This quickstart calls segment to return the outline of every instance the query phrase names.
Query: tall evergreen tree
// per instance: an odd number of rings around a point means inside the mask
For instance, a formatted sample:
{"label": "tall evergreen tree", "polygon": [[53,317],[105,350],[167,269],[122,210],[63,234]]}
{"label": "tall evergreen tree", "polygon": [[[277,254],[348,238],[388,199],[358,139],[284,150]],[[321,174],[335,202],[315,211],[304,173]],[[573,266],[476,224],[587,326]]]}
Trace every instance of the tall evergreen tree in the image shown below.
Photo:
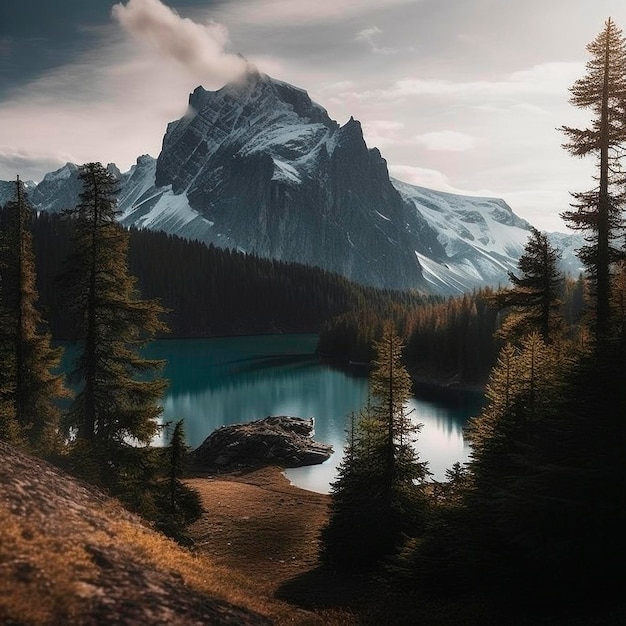
{"label": "tall evergreen tree", "polygon": [[128,233],[116,222],[116,180],[100,163],[88,163],[80,168],[80,178],[83,188],[78,205],[65,214],[72,221],[74,249],[67,262],[67,270],[63,277],[67,303],[82,350],[71,375],[80,388],[69,412],[66,427],[76,434],[78,441],[103,454],[108,465],[116,458],[116,450],[131,440],[142,443],[149,443],[158,430],[157,420],[161,412],[159,402],[166,385],[165,381],[155,376],[163,362],[145,359],[140,350],[157,332],[166,330],[159,316],[164,312],[159,302],[140,299],[134,278],[128,270]]}
{"label": "tall evergreen tree", "polygon": [[330,520],[322,533],[322,556],[327,562],[350,567],[375,564],[383,557],[396,551],[400,546],[403,535],[414,534],[423,522],[425,501],[420,485],[428,475],[427,464],[419,461],[414,447],[415,435],[419,428],[410,419],[407,410],[411,389],[411,379],[401,360],[403,344],[389,321],[384,327],[381,340],[374,344],[376,355],[370,377],[370,401],[356,419],[352,416],[348,443],[337,481],[333,484]]}
{"label": "tall evergreen tree", "polygon": [[0,355],[3,371],[1,410],[3,414],[3,426],[0,430],[0,437],[21,441],[37,452],[51,452],[59,442],[59,424],[61,411],[57,400],[68,395],[62,375],[57,372],[63,349],[51,347],[51,337],[37,305],[36,271],[32,237],[30,226],[32,210],[29,205],[24,187],[18,176],[15,185],[15,199],[7,204],[0,239]]}
{"label": "tall evergreen tree", "polygon": [[509,289],[505,289],[495,294],[494,298],[499,307],[508,309],[508,314],[499,333],[509,340],[519,339],[533,330],[538,331],[546,343],[551,341],[562,323],[562,317],[559,310],[561,303],[559,296],[562,291],[563,278],[557,266],[561,254],[550,243],[546,234],[532,228],[530,237],[518,262],[520,277],[510,271],[509,277],[513,286]]}
{"label": "tall evergreen tree", "polygon": [[610,325],[610,287],[611,265],[620,255],[614,244],[621,225],[620,210],[624,203],[623,182],[624,174],[621,165],[626,134],[626,39],[612,20],[608,19],[603,30],[586,48],[592,57],[587,64],[587,74],[575,82],[571,89],[571,103],[578,108],[590,109],[594,116],[590,127],[583,129],[561,127],[568,139],[564,146],[572,155],[580,157],[595,155],[598,161],[597,187],[589,191],[572,193],[575,200],[572,208],[561,215],[570,227],[587,233],[587,244],[579,250],[579,256],[587,268],[595,291],[595,339],[602,339],[608,334]]}

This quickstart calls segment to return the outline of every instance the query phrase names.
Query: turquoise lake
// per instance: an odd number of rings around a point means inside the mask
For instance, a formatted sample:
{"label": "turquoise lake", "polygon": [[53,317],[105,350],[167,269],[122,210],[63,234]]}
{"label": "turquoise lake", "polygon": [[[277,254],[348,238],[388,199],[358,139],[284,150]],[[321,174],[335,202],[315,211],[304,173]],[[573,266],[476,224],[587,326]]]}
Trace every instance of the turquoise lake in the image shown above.
{"label": "turquoise lake", "polygon": [[[317,335],[267,335],[185,340],[166,340],[154,342],[148,349],[148,356],[167,360],[165,376],[171,382],[163,403],[163,421],[184,420],[188,444],[195,448],[214,430],[223,425],[250,421],[272,415],[285,415],[315,418],[315,439],[332,444],[335,452],[329,460],[322,465],[286,470],[287,477],[296,485],[313,491],[327,492],[342,456],[349,413],[360,409],[367,401],[367,377],[356,375],[320,362],[315,353]],[[415,397],[410,402],[413,421],[423,424],[416,443],[421,460],[427,460],[434,479],[443,480],[446,469],[456,461],[467,461],[469,449],[463,438],[463,428],[468,418],[479,413],[482,400],[481,394],[454,394],[435,398]]]}

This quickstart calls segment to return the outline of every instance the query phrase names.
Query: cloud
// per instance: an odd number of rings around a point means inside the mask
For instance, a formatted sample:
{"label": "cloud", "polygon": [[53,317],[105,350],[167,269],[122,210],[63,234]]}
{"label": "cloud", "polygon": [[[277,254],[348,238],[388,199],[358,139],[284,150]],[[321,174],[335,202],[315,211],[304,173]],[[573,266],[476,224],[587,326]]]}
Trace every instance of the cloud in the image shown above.
{"label": "cloud", "polygon": [[368,28],[361,31],[356,35],[356,39],[364,41],[370,44],[372,44],[375,37],[383,32],[376,26],[372,27]]}
{"label": "cloud", "polygon": [[404,182],[411,184],[439,190],[453,192],[452,188],[447,177],[441,172],[437,170],[407,165],[389,165],[389,171],[392,176]]}
{"label": "cloud", "polygon": [[475,138],[467,134],[451,130],[437,131],[429,132],[416,136],[417,143],[430,150],[437,151],[460,152],[464,152],[472,149],[477,143]]}
{"label": "cloud", "polygon": [[465,100],[486,102],[501,101],[512,101],[516,103],[518,98],[526,96],[557,96],[561,99],[566,91],[582,73],[585,65],[578,62],[550,62],[538,65],[525,70],[514,72],[503,80],[456,81],[441,79],[404,78],[393,83],[389,88],[362,93],[358,96],[362,99],[378,98],[384,100],[394,100],[398,98],[417,96],[454,97]]}
{"label": "cloud", "polygon": [[366,142],[369,147],[377,147],[409,143],[413,142],[407,137],[404,123],[396,120],[367,120],[362,123],[363,132]]}
{"label": "cloud", "polygon": [[371,51],[377,54],[392,54],[397,52],[397,49],[389,48],[380,47],[375,40],[384,32],[376,26],[372,26],[361,31],[354,37],[358,41],[365,42],[370,47]]}
{"label": "cloud", "polygon": [[28,151],[8,146],[0,145],[0,180],[14,180],[18,174],[24,180],[34,180],[39,183],[42,172],[47,172],[55,170],[61,167],[67,162],[72,160],[71,155],[61,152],[56,152],[52,151],[48,152]]}
{"label": "cloud", "polygon": [[181,64],[193,75],[202,80],[213,78],[227,81],[235,78],[246,69],[246,61],[241,56],[225,51],[230,38],[226,27],[215,22],[201,24],[180,16],[173,10],[157,0],[129,0],[126,5],[120,3],[113,6],[112,15],[128,33],[138,40],[145,42],[165,56],[172,58]]}
{"label": "cloud", "polygon": [[[161,59],[130,40],[120,45],[100,49],[96,60],[64,66],[49,72],[15,92],[11,98],[0,103],[0,142],[3,147],[0,151],[1,178],[19,173],[24,179],[40,180],[43,175],[67,162],[82,163],[91,161],[116,162],[123,171],[135,162],[137,156],[147,152],[157,156],[167,123],[184,115],[187,107],[187,96],[199,83],[171,59]],[[29,164],[27,159],[19,160],[20,155],[34,159]]]}

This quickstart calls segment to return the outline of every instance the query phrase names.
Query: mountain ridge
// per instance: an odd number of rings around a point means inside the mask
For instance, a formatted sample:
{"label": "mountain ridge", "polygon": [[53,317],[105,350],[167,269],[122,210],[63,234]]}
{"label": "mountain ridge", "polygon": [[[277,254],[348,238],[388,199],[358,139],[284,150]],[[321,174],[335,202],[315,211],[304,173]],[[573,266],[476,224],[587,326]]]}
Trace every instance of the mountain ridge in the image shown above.
{"label": "mountain ridge", "polygon": [[[112,163],[107,166],[120,182],[120,221],[127,226],[154,229],[264,257],[318,266],[366,285],[450,295],[483,286],[507,283],[509,271],[514,271],[532,226],[516,215],[504,200],[456,195],[415,186],[390,177],[385,160],[377,148],[367,148],[359,122],[352,117],[342,126],[330,118],[324,108],[310,99],[306,91],[250,69],[241,79],[212,92],[198,86],[190,95],[187,114],[168,124],[158,159],[143,154],[125,174]],[[80,192],[76,166],[70,163],[48,175],[31,191],[31,200],[38,210],[58,211]]]}

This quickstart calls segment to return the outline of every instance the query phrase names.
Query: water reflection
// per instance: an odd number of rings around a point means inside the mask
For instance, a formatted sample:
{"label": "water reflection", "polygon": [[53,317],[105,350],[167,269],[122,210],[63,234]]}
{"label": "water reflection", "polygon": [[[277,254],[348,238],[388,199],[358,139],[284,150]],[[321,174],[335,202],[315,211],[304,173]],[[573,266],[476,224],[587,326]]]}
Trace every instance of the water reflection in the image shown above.
{"label": "water reflection", "polygon": [[[335,454],[323,465],[287,470],[289,479],[305,488],[325,492],[336,475],[336,467],[341,460],[348,414],[352,411],[358,411],[367,401],[367,380],[341,371],[319,362],[314,353],[317,337],[313,335],[278,335],[272,336],[185,340],[170,340],[155,342],[148,351],[149,357],[167,359],[165,375],[171,382],[164,401],[163,421],[174,421],[184,418],[188,442],[193,447],[199,446],[209,433],[222,425],[255,420],[270,415],[289,415],[316,418],[316,439],[333,445]],[[468,448],[463,439],[462,429],[468,417],[477,413],[480,408],[480,397],[475,395],[466,398],[450,397],[411,400],[412,420],[424,424],[418,436],[417,447],[421,460],[427,460],[435,479],[443,479],[446,469],[456,461],[467,461]]]}

